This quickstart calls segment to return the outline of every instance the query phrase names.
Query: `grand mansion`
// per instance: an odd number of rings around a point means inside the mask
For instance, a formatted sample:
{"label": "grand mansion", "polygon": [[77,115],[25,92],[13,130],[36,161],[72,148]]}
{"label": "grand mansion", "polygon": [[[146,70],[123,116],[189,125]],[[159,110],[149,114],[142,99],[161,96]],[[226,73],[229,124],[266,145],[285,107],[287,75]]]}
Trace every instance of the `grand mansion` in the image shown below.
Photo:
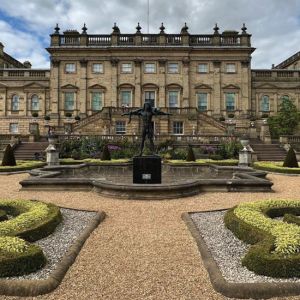
{"label": "grand mansion", "polygon": [[257,127],[258,133],[262,124],[262,118],[276,114],[281,101],[286,98],[291,98],[300,110],[300,52],[270,69],[251,69],[251,54],[256,50],[251,44],[251,37],[244,24],[240,31],[219,31],[217,24],[213,29],[213,34],[190,34],[186,23],[182,28],[180,34],[167,34],[163,23],[158,34],[143,34],[139,23],[134,34],[123,34],[115,24],[111,34],[88,34],[85,24],[81,32],[74,30],[68,30],[61,33],[57,25],[50,37],[50,45],[46,50],[50,53],[51,69],[32,69],[29,61],[21,63],[3,51],[4,47],[0,42],[0,126],[2,134],[30,135],[38,130],[42,134],[46,134],[49,126],[55,128],[55,132],[62,133],[109,135],[138,135],[140,119],[134,117],[129,125],[127,117],[121,114],[143,105],[146,101],[172,115],[156,117],[153,125],[156,135],[168,136],[173,135],[221,135],[226,133],[229,124],[234,124],[236,132],[246,132],[250,125]]}

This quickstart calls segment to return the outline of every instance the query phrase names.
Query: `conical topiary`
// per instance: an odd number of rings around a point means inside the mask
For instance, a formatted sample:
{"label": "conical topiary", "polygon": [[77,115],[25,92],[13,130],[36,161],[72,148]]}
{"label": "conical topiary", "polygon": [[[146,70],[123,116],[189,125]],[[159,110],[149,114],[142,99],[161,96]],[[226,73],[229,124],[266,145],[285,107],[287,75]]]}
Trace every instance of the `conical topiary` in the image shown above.
{"label": "conical topiary", "polygon": [[188,147],[188,151],[186,161],[193,161],[197,160],[195,159],[194,150],[193,152],[192,146],[189,145]]}
{"label": "conical topiary", "polygon": [[111,160],[111,158],[109,150],[107,145],[104,145],[101,157],[101,160]]}
{"label": "conical topiary", "polygon": [[288,151],[283,164],[283,167],[293,168],[297,168],[299,167],[296,156],[295,152],[291,146],[289,150],[290,151]]}
{"label": "conical topiary", "polygon": [[2,161],[2,166],[16,166],[16,162],[13,150],[10,144],[8,144],[4,152],[3,158]]}

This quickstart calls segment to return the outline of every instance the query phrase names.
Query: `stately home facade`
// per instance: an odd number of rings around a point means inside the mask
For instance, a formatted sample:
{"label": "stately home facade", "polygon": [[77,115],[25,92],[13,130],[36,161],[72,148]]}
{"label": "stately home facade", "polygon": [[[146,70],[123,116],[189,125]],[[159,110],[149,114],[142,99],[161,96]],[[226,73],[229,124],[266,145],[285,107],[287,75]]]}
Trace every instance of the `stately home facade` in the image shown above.
{"label": "stately home facade", "polygon": [[111,34],[105,35],[88,34],[85,25],[81,32],[70,30],[60,33],[60,28],[56,27],[47,50],[50,54],[51,64],[50,70],[30,69],[30,62],[20,63],[4,52],[2,43],[0,49],[0,128],[2,134],[16,134],[27,135],[39,130],[41,134],[46,134],[49,126],[54,127],[56,132],[61,133],[116,135],[137,135],[141,125],[138,117],[134,117],[129,125],[128,118],[121,115],[148,102],[164,111],[171,112],[172,116],[160,116],[155,119],[153,126],[157,136],[204,135],[225,135],[228,131],[228,124],[233,124],[237,132],[247,132],[251,120],[259,133],[263,116],[276,114],[281,101],[286,98],[291,98],[300,109],[300,52],[270,70],[251,70],[251,55],[255,49],[251,45],[251,36],[244,25],[240,33],[236,31],[224,31],[220,33],[216,24],[213,34],[197,35],[189,34],[187,25],[183,27],[180,34],[167,34],[162,24],[159,34],[143,34],[138,24],[136,34],[121,34],[119,28],[115,25]]}

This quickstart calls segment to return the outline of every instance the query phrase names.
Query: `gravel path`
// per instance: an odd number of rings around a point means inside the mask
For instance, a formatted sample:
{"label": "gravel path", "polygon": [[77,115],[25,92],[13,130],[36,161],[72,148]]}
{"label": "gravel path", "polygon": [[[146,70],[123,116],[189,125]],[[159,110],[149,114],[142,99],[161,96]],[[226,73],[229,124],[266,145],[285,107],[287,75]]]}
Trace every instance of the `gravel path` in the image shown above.
{"label": "gravel path", "polygon": [[[140,201],[120,200],[105,198],[92,192],[41,192],[19,191],[19,181],[26,178],[26,173],[8,176],[0,176],[0,188],[2,197],[7,198],[37,199],[52,202],[58,205],[72,208],[94,210],[104,210],[107,214],[107,218],[91,235],[85,244],[75,262],[70,268],[60,286],[52,293],[36,297],[25,298],[0,296],[0,299],[33,299],[62,300],[68,299],[89,300],[99,299],[132,300],[148,299],[157,300],[183,299],[192,300],[197,299],[204,300],[227,299],[213,290],[196,245],[181,216],[182,212],[193,211],[202,211],[227,208],[244,201],[252,201],[256,199],[284,198],[289,199],[300,199],[300,177],[289,177],[278,175],[270,175],[270,179],[273,180],[276,193],[213,193],[201,194],[193,197],[163,201]],[[300,297],[276,298],[299,300]]]}

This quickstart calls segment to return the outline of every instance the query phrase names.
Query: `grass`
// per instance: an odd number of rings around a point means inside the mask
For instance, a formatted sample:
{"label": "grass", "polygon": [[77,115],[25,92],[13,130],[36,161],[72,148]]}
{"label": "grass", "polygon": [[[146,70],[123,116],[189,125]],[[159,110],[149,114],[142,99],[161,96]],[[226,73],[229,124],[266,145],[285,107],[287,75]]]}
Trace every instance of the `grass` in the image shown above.
{"label": "grass", "polygon": [[19,171],[30,170],[36,168],[41,167],[45,165],[45,162],[39,161],[22,160],[18,160],[16,161],[17,165],[15,166],[0,166],[0,172],[14,172]]}
{"label": "grass", "polygon": [[238,165],[238,160],[236,159],[215,160],[210,159],[198,159],[195,161],[176,160],[167,160],[168,163],[175,164],[195,164],[193,163],[200,164],[214,164],[222,166],[234,166]]}
{"label": "grass", "polygon": [[125,163],[129,161],[129,159],[112,159],[107,161],[99,159],[94,159],[90,158],[79,160],[75,160],[71,158],[63,158],[65,159],[60,159],[60,163],[63,165],[74,164],[88,163],[105,164],[123,163]]}
{"label": "grass", "polygon": [[291,174],[300,174],[300,168],[293,168],[283,167],[283,162],[262,161],[261,161],[257,162],[254,162],[253,167],[256,169],[273,172]]}

